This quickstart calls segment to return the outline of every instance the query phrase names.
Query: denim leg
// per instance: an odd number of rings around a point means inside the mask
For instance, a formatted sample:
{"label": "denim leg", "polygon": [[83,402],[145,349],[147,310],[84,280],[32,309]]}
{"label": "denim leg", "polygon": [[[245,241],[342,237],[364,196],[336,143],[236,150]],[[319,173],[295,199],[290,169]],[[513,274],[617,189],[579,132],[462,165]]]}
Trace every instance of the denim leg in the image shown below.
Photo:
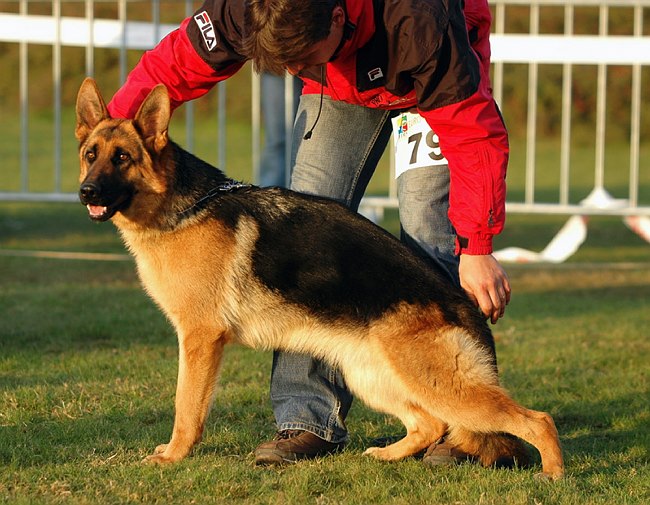
{"label": "denim leg", "polygon": [[459,259],[455,254],[455,231],[448,217],[450,176],[448,166],[443,165],[410,169],[401,174],[397,181],[397,185],[401,230],[401,240],[413,250],[426,259],[431,260],[446,273],[455,284],[460,285],[458,270]]}
{"label": "denim leg", "polygon": [[[329,197],[337,200],[356,211],[363,195],[390,138],[391,133],[390,112],[377,109],[372,109],[324,98],[320,117],[314,127],[319,107],[319,95],[302,95],[295,122],[293,143],[291,189],[301,192]],[[313,128],[312,138],[304,140],[305,133]]]}
{"label": "denim leg", "polygon": [[[356,211],[363,194],[390,137],[391,129],[388,112],[366,108],[324,98],[320,117],[313,131],[312,138],[304,141],[303,136],[313,125],[318,113],[320,99],[319,95],[304,95],[301,99],[296,118],[293,146],[293,167],[291,187],[295,191],[334,198]],[[326,440],[337,443],[348,438],[344,420],[353,401],[340,373],[328,365],[307,355],[283,352],[274,352],[271,383],[271,401],[279,430],[298,429],[309,431]]]}
{"label": "denim leg", "polygon": [[[287,186],[285,149],[286,144],[285,133],[285,77],[272,74],[264,73],[261,76],[261,104],[264,129],[264,147],[261,157],[259,186]],[[298,105],[301,89],[301,81],[293,77],[294,93],[294,114]]]}

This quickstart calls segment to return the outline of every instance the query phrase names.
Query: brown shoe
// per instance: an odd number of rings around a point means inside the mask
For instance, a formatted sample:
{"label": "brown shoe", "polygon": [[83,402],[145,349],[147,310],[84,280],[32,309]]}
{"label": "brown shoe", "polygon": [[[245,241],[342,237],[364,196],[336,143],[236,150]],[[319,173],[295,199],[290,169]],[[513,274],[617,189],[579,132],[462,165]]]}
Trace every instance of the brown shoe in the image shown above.
{"label": "brown shoe", "polygon": [[423,463],[432,466],[457,464],[462,462],[474,460],[472,456],[464,452],[453,446],[443,438],[441,438],[427,449],[423,457]]}
{"label": "brown shoe", "polygon": [[254,452],[256,465],[283,465],[296,462],[303,459],[311,459],[336,452],[343,448],[344,443],[332,443],[320,438],[313,433],[301,430],[284,430],[277,433],[273,440],[262,444],[257,447]]}

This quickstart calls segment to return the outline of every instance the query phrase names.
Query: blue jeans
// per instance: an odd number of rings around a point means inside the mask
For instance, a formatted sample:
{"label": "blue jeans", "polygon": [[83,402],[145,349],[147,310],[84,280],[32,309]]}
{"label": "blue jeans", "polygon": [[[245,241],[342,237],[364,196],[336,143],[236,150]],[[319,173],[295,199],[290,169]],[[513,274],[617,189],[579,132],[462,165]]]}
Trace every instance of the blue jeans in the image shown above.
{"label": "blue jeans", "polygon": [[[320,117],[309,140],[303,140],[304,133],[312,127],[318,113],[319,95],[305,95],[301,98],[296,118],[293,143],[291,189],[301,192],[335,198],[356,212],[365,190],[392,133],[391,117],[395,112],[362,107],[324,98]],[[352,404],[352,397],[341,374],[329,365],[305,355],[282,352],[274,352],[271,383],[271,401],[279,430],[296,429],[309,431],[326,440],[337,443],[347,440],[345,418]],[[454,254],[455,232],[447,216],[448,207],[449,175],[447,165],[408,170],[398,178],[398,194],[402,240],[419,254],[436,263],[458,284],[458,259]]]}
{"label": "blue jeans", "polygon": [[[264,73],[261,76],[261,104],[264,129],[264,147],[260,162],[259,186],[279,186],[286,187],[288,182],[286,166],[285,111],[285,77],[272,74]],[[302,86],[302,82],[296,78],[292,78],[293,84],[294,106],[294,114],[298,106]]]}

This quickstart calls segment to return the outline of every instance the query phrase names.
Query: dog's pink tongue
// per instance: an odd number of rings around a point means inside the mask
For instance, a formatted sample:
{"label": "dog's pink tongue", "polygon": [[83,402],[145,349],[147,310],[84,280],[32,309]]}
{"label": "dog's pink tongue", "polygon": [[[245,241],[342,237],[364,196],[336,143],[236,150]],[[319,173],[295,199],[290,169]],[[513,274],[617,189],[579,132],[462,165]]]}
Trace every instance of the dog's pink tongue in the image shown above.
{"label": "dog's pink tongue", "polygon": [[91,204],[87,205],[87,206],[90,216],[95,217],[97,217],[103,215],[107,210],[108,209],[104,206],[89,205]]}

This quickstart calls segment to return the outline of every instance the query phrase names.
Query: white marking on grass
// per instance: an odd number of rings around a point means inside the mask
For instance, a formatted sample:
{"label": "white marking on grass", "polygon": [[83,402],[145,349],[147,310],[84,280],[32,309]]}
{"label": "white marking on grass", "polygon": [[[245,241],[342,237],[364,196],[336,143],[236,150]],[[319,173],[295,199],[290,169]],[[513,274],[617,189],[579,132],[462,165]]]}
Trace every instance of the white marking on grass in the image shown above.
{"label": "white marking on grass", "polygon": [[63,251],[49,251],[27,250],[22,250],[0,249],[0,256],[19,257],[26,257],[52,259],[77,260],[106,261],[128,261],[132,259],[128,254],[106,253],[69,252]]}

